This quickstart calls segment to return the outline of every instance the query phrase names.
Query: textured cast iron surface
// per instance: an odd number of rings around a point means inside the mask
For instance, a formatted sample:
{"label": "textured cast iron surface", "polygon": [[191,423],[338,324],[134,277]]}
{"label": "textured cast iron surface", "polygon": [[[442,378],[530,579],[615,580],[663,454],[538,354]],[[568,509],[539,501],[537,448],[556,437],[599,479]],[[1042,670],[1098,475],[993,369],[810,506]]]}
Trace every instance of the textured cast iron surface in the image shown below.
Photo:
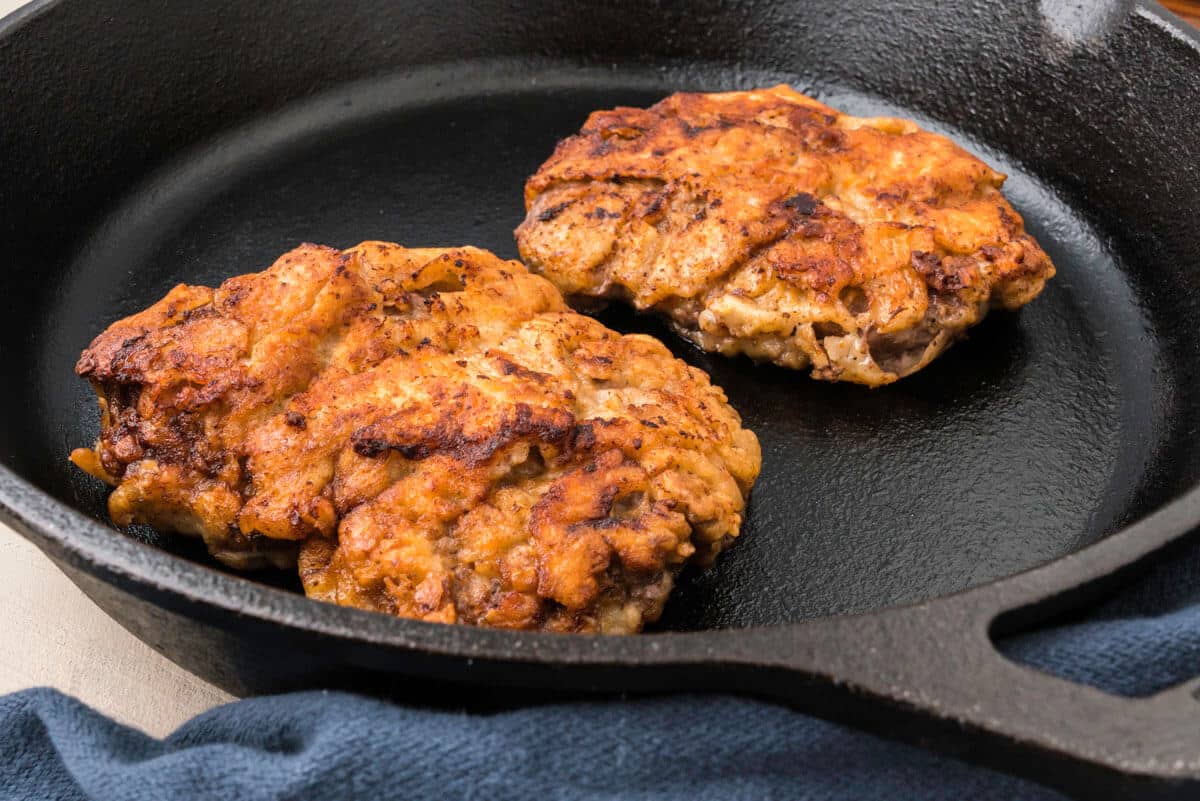
{"label": "textured cast iron surface", "polygon": [[[11,123],[0,127],[0,240],[7,244],[0,347],[9,376],[0,441],[0,504],[108,612],[165,654],[235,691],[333,683],[394,688],[399,674],[524,685],[535,690],[747,690],[1082,792],[1126,786],[1144,795],[1186,792],[1172,777],[1200,776],[1195,705],[1183,689],[1153,700],[1116,699],[1011,665],[994,655],[986,631],[1001,611],[1010,627],[1067,607],[1200,521],[1195,421],[1200,410],[1197,255],[1200,251],[1200,49],[1151,12],[1129,3],[967,3],[950,15],[931,2],[824,4],[745,2],[574,4],[319,2],[177,4],[93,1],[43,3],[0,29],[0,110]],[[951,134],[1012,175],[1007,191],[1060,269],[1044,296],[1017,316],[996,316],[924,373],[881,391],[818,384],[798,374],[694,353],[648,322],[615,310],[605,320],[620,329],[658,332],[685,358],[711,372],[764,443],[764,467],[743,538],[709,573],[686,576],[659,628],[713,631],[611,640],[511,634],[413,623],[306,602],[281,573],[254,582],[217,571],[195,545],[139,531],[140,543],[106,528],[101,488],[66,464],[65,453],[95,436],[94,400],[70,370],[81,347],[111,320],[145,306],[179,281],[210,283],[257,268],[302,239],[344,245],[375,237],[416,245],[477,244],[511,256],[524,178],[595,107],[647,103],[674,89],[727,89],[784,80],[855,113],[904,113]],[[1046,568],[993,585],[986,582],[1050,561]]]}

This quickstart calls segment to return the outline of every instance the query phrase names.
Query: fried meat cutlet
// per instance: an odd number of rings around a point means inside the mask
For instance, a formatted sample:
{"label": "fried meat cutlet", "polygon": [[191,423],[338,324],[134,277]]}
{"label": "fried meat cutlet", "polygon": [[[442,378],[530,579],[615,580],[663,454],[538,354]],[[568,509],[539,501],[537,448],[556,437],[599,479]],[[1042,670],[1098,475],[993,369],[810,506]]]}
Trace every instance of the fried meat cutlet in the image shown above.
{"label": "fried meat cutlet", "polygon": [[659,341],[641,335],[622,336],[567,308],[554,287],[519,264],[477,249],[414,249],[370,241],[344,252],[307,244],[285,255],[264,272],[231,278],[216,289],[182,284],[148,309],[111,325],[83,353],[76,370],[98,393],[103,427],[94,448],[74,451],[73,462],[115,487],[108,502],[112,520],[202,536],[214,556],[236,567],[298,564],[306,593],[321,600],[430,621],[561,631],[633,632],[657,618],[683,564],[709,562],[738,535],[747,497],[761,465],[758,442],[706,375],[674,358]]}
{"label": "fried meat cutlet", "polygon": [[704,349],[812,371],[813,377],[878,386],[922,369],[994,306],[1014,310],[1036,297],[1055,269],[999,190],[1005,177],[945,138],[900,118],[852,118],[782,85],[759,91],[673,95],[648,109],[622,108],[592,113],[580,133],[564,140],[526,185],[526,219],[516,232],[522,258],[569,296],[623,300],[666,316],[678,332]]}

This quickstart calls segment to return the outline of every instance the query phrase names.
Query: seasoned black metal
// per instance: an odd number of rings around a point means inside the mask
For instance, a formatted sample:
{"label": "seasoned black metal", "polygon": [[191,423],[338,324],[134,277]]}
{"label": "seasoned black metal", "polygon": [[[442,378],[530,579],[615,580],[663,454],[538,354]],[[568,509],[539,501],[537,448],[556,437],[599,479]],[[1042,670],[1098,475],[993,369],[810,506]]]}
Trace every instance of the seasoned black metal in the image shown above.
{"label": "seasoned black metal", "polygon": [[[935,2],[780,3],[763,0],[602,4],[287,0],[163,4],[150,0],[62,0],[37,3],[0,24],[0,238],[6,259],[0,351],[9,382],[0,401],[0,514],[41,547],[105,610],[153,647],[214,682],[243,693],[328,683],[402,693],[414,679],[522,686],[533,692],[713,689],[750,693],[1036,779],[1087,797],[1194,798],[1200,791],[1200,709],[1190,684],[1147,699],[1118,698],[1004,661],[992,647],[988,631],[1040,621],[1103,591],[1200,523],[1200,370],[1200,43],[1152,8],[1129,2],[965,2],[951,13]],[[512,255],[523,180],[591,108],[649,101],[678,88],[724,89],[782,80],[857,113],[900,113],[952,134],[1010,173],[1008,192],[1061,270],[1042,298],[1016,316],[996,316],[926,372],[884,390],[822,385],[790,372],[694,353],[648,322],[614,311],[610,325],[655,331],[722,385],[764,443],[764,466],[743,538],[709,573],[686,576],[656,633],[626,638],[518,634],[416,623],[306,601],[284,574],[245,578],[221,571],[193,544],[143,531],[124,537],[107,526],[102,488],[66,464],[65,453],[95,436],[94,401],[70,368],[91,335],[182,281],[209,282],[257,268],[302,239],[345,245],[370,237],[421,245],[473,243]]]}

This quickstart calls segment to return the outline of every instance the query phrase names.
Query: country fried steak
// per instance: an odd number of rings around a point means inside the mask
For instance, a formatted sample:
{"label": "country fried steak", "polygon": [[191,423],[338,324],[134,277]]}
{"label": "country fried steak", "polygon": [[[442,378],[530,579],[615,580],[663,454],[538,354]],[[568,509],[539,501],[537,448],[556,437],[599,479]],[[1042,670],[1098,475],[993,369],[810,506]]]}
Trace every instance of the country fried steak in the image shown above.
{"label": "country fried steak", "polygon": [[811,371],[815,378],[882,386],[923,368],[994,307],[1015,310],[1037,296],[1055,269],[999,190],[1005,177],[945,138],[900,118],[852,118],[782,85],[759,91],[673,95],[648,109],[622,108],[592,113],[580,133],[565,140],[526,185],[527,217],[516,233],[522,258],[571,297],[620,299],[666,316],[677,331],[704,349]]}
{"label": "country fried steak", "polygon": [[645,336],[622,336],[568,309],[550,282],[479,249],[411,249],[372,241],[346,251],[306,244],[281,257],[268,271],[231,278],[216,289],[181,284],[149,309],[113,324],[84,351],[76,369],[98,393],[103,427],[94,448],[74,451],[75,464],[114,487],[108,506],[113,520],[201,536],[214,556],[235,567],[298,566],[304,587],[313,598],[410,618],[507,628],[632,633],[659,616],[677,573],[686,562],[708,563],[739,534],[748,495],[761,466],[758,442],[706,375],[674,358],[660,342]]}

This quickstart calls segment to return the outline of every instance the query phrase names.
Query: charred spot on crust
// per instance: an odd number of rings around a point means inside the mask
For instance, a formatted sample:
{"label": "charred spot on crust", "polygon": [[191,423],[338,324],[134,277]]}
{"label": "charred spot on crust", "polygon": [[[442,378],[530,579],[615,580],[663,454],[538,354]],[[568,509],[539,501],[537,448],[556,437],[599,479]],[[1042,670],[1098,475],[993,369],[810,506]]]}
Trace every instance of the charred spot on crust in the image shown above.
{"label": "charred spot on crust", "polygon": [[521,439],[560,445],[566,441],[575,429],[575,421],[570,413],[560,409],[536,409],[525,403],[519,403],[492,429],[477,434],[469,433],[457,410],[452,408],[431,425],[412,427],[403,419],[388,418],[356,430],[351,435],[352,448],[358,454],[370,458],[377,457],[386,450],[394,450],[409,461],[420,461],[437,454],[445,454],[469,466],[478,465],[488,460],[501,449]]}
{"label": "charred spot on crust", "polygon": [[220,316],[220,312],[212,306],[202,306],[202,307],[185,310],[181,316],[183,322],[190,322],[195,320],[210,319],[215,318]]}
{"label": "charred spot on crust", "polygon": [[915,270],[925,276],[933,275],[937,273],[941,266],[941,258],[938,254],[934,253],[919,251],[913,251],[911,255],[911,262]]}
{"label": "charred spot on crust", "polygon": [[543,210],[536,215],[536,219],[540,222],[548,222],[553,220],[569,207],[572,205],[573,201],[569,201],[560,203]]}
{"label": "charred spot on crust", "polygon": [[970,261],[951,257],[944,258],[932,253],[913,251],[911,257],[912,266],[935,292],[948,293],[962,289],[968,283],[966,274],[971,268]]}
{"label": "charred spot on crust", "polygon": [[576,425],[570,435],[569,445],[572,450],[579,451],[584,451],[589,450],[595,446],[597,440],[593,424],[589,422]]}
{"label": "charred spot on crust", "polygon": [[[224,296],[221,301],[222,305],[229,310],[240,304],[247,296],[249,291],[249,287],[239,284],[232,287]],[[280,282],[281,288],[286,288],[286,282]],[[183,317],[188,318],[187,311]],[[340,264],[339,269],[345,269]]]}
{"label": "charred spot on crust", "polygon": [[514,376],[534,381],[540,384],[544,383],[550,378],[547,374],[535,371],[515,362],[504,356],[497,356],[496,359],[500,367],[502,373],[506,376]]}
{"label": "charred spot on crust", "polygon": [[101,369],[98,363],[94,372],[99,373],[101,377],[110,377],[122,381],[130,381],[135,380],[139,371],[132,363],[149,333],[144,331],[140,334],[123,340],[110,359],[106,369]]}
{"label": "charred spot on crust", "polygon": [[637,213],[640,216],[650,219],[654,218],[660,214],[663,210],[663,206],[669,195],[669,190],[664,189],[647,193],[643,198]]}
{"label": "charred spot on crust", "polygon": [[782,201],[781,205],[793,211],[797,214],[803,216],[810,216],[814,214],[821,205],[819,199],[808,193],[802,192],[794,195]]}
{"label": "charred spot on crust", "polygon": [[368,458],[376,458],[392,447],[386,440],[376,438],[372,439],[364,437],[359,437],[355,438],[352,434],[352,449],[359,455]]}

